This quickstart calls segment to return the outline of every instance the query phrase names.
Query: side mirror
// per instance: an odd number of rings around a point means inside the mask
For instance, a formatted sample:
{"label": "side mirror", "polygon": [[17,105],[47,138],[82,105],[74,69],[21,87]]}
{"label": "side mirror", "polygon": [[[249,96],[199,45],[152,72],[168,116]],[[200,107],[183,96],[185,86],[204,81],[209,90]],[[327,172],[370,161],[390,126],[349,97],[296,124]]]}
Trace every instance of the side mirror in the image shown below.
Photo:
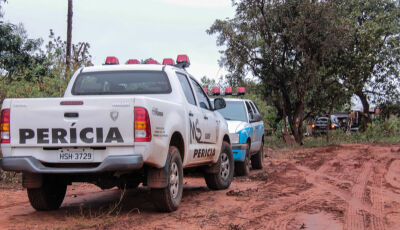
{"label": "side mirror", "polygon": [[222,98],[217,98],[215,99],[214,100],[214,110],[217,110],[222,109],[226,107],[226,103],[224,99]]}
{"label": "side mirror", "polygon": [[253,118],[250,119],[250,122],[257,122],[262,121],[262,116],[259,114],[253,114]]}

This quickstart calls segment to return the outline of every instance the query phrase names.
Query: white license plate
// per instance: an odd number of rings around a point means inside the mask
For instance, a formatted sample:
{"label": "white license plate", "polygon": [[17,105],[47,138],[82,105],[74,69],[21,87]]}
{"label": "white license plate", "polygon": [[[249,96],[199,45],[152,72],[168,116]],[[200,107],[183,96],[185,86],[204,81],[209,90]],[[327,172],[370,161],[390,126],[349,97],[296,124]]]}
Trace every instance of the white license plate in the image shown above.
{"label": "white license plate", "polygon": [[59,151],[59,155],[58,157],[59,161],[66,162],[92,162],[94,158],[94,154],[92,149],[86,148],[84,149],[62,149]]}

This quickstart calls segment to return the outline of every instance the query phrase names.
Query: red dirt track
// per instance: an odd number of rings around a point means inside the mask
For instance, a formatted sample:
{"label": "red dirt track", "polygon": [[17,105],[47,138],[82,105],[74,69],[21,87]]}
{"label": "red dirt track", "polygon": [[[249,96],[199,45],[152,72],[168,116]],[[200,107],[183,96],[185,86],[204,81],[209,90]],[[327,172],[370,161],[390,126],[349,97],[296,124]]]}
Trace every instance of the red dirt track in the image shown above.
{"label": "red dirt track", "polygon": [[25,190],[13,188],[0,188],[0,229],[179,229],[260,229],[283,230],[307,229],[320,230],[324,229],[334,230],[338,229],[353,230],[366,229],[377,230],[400,229],[400,145],[378,144],[365,145],[361,144],[346,144],[346,145],[301,149],[284,153],[270,152],[271,157],[265,159],[265,170],[252,170],[249,177],[236,177],[230,188],[222,191],[210,191],[201,177],[186,177],[182,203],[179,209],[172,213],[158,213],[152,204],[148,189],[143,187],[127,191],[121,200],[121,191],[115,189],[103,191],[95,186],[86,184],[74,184],[68,188],[67,194],[60,210],[48,212],[38,212],[31,208]]}

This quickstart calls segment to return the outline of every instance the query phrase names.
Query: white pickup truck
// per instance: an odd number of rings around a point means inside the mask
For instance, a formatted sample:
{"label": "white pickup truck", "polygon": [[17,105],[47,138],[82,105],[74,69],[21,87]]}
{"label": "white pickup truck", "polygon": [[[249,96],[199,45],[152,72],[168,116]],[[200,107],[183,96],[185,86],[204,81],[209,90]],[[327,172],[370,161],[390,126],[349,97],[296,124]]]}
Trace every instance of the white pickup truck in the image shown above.
{"label": "white pickup truck", "polygon": [[[155,206],[162,211],[173,211],[177,209],[181,200],[183,188],[183,168],[196,167],[203,172],[207,186],[211,189],[224,189],[229,187],[234,174],[234,164],[227,123],[216,110],[226,107],[224,99],[216,99],[212,105],[200,84],[183,69],[190,64],[187,55],[179,55],[176,66],[171,58],[162,64],[106,65],[80,68],[73,76],[62,98],[4,99],[1,110],[1,148],[3,157],[0,162],[2,170],[23,172],[23,184],[26,188],[31,205],[38,210],[53,210],[59,208],[64,198],[67,186],[74,182],[90,182],[106,190],[115,186],[122,188],[135,188],[141,183],[150,187]],[[105,64],[117,64],[116,58],[108,58]]]}

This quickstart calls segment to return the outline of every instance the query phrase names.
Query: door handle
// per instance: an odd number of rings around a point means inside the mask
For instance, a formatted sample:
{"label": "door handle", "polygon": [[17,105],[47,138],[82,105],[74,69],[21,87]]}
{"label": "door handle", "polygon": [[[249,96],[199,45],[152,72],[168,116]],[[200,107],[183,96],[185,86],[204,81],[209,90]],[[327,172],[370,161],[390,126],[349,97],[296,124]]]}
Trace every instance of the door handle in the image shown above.
{"label": "door handle", "polygon": [[193,117],[193,113],[191,112],[189,112],[189,116],[192,117]]}
{"label": "door handle", "polygon": [[203,119],[208,120],[208,117],[206,116],[203,117],[205,118]]}

